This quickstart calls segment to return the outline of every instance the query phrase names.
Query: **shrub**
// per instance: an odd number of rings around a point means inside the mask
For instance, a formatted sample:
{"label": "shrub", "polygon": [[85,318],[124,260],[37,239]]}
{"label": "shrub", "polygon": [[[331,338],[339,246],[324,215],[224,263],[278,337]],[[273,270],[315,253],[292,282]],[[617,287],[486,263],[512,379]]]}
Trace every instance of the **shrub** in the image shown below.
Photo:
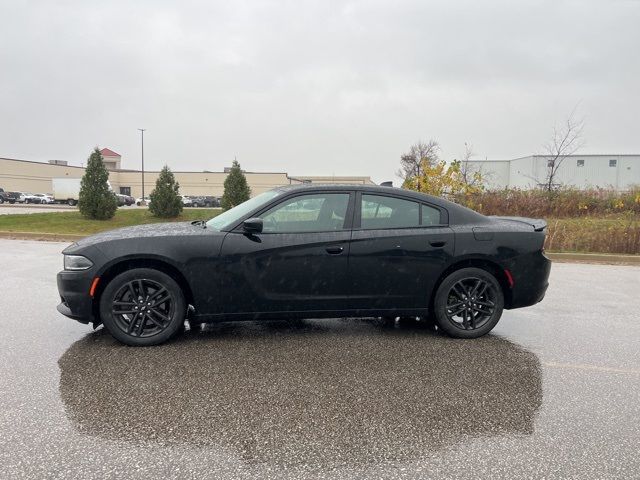
{"label": "shrub", "polygon": [[222,208],[226,210],[234,207],[249,199],[251,192],[244,174],[241,169],[240,165],[235,159],[227,177],[224,182],[224,192],[221,201]]}
{"label": "shrub", "polygon": [[618,254],[640,254],[640,222],[631,215],[627,215],[620,218],[587,218],[565,219],[548,219],[549,228],[544,247],[551,251],[588,252]]}
{"label": "shrub", "polygon": [[539,190],[524,190],[514,189],[487,191],[455,196],[453,200],[487,215],[506,215],[532,217],[547,217],[564,218],[598,216],[612,214],[629,213],[635,215],[640,214],[640,189],[636,188],[626,192],[619,192],[607,189],[597,189],[581,190],[569,188],[551,191]]}
{"label": "shrub", "polygon": [[117,201],[115,196],[111,190],[108,183],[109,173],[104,165],[100,151],[96,147],[89,157],[85,173],[82,178],[78,205],[80,213],[86,218],[98,220],[107,220],[113,217],[117,208]]}
{"label": "shrub", "polygon": [[154,216],[166,218],[176,217],[182,212],[183,206],[182,199],[179,193],[179,185],[176,181],[174,175],[166,164],[162,169],[156,181],[156,187],[150,194],[150,199],[149,210]]}

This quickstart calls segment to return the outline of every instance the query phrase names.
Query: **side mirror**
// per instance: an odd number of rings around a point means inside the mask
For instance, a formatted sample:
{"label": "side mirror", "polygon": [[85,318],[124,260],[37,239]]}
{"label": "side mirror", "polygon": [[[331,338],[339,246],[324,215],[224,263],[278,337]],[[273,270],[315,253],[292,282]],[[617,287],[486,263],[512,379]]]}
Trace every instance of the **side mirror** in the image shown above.
{"label": "side mirror", "polygon": [[251,218],[243,221],[243,228],[245,233],[254,234],[263,232],[263,220],[260,218]]}

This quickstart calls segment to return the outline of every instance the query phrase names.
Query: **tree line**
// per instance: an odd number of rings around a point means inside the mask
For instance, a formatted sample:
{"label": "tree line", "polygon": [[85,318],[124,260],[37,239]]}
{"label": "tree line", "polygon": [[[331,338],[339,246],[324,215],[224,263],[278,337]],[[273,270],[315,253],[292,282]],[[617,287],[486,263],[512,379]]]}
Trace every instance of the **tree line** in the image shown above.
{"label": "tree line", "polygon": [[[80,213],[86,218],[97,220],[107,220],[113,218],[117,209],[117,202],[115,194],[111,189],[108,182],[109,173],[104,164],[102,156],[97,146],[89,156],[85,173],[82,178],[78,205]],[[156,181],[154,190],[150,194],[149,210],[152,215],[162,218],[173,218],[179,216],[184,208],[179,184],[169,167],[165,165],[160,172]],[[224,182],[224,192],[220,205],[225,209],[232,208],[250,198],[251,191],[244,174],[239,163],[235,160]]]}

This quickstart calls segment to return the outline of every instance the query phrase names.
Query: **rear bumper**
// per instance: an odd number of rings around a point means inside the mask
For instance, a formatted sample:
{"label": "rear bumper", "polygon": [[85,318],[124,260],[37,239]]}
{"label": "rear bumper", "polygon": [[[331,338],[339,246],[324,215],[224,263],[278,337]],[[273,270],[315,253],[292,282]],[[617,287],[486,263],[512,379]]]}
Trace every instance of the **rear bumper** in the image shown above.
{"label": "rear bumper", "polygon": [[543,299],[549,285],[548,281],[551,267],[551,260],[545,256],[542,250],[534,253],[522,256],[510,265],[509,269],[512,274],[514,281],[509,301],[507,303],[506,308],[513,309],[534,305]]}
{"label": "rear bumper", "polygon": [[93,300],[89,294],[91,283],[93,276],[91,270],[79,272],[62,271],[57,274],[57,284],[59,293],[61,298],[61,302],[57,307],[58,312],[70,318],[85,324],[94,321],[93,314]]}

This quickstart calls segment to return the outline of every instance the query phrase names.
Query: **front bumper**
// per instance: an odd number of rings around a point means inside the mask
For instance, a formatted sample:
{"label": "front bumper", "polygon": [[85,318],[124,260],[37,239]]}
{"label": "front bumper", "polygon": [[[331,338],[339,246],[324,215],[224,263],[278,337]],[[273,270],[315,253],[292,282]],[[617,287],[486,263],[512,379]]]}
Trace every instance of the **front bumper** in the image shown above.
{"label": "front bumper", "polygon": [[93,310],[93,300],[89,293],[93,276],[92,269],[85,271],[62,271],[57,274],[57,284],[59,293],[61,298],[61,302],[57,307],[58,312],[68,317],[85,324],[94,321]]}

